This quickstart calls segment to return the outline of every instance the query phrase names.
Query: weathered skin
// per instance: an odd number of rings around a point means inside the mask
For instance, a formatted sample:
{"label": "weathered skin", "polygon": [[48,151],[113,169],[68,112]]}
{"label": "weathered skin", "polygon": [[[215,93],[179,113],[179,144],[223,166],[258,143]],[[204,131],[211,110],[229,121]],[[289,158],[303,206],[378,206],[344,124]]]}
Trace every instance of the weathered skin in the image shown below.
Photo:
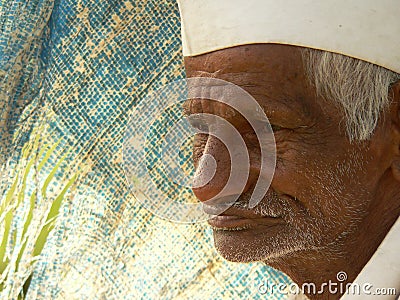
{"label": "weathered skin", "polygon": [[[342,111],[333,102],[317,96],[314,88],[305,75],[299,47],[270,44],[259,44],[234,47],[194,57],[185,57],[187,77],[215,77],[234,83],[249,92],[264,109],[274,129],[277,149],[277,164],[271,187],[261,203],[251,210],[247,209],[246,205],[257,178],[260,162],[260,153],[254,133],[240,115],[230,113],[226,106],[207,100],[191,100],[186,106],[188,113],[208,112],[222,116],[235,125],[245,139],[250,155],[251,173],[245,189],[234,208],[225,211],[224,215],[242,216],[241,226],[224,227],[224,221],[209,221],[214,228],[215,246],[225,259],[239,262],[262,261],[287,273],[296,283],[313,282],[317,284],[331,280],[335,281],[337,272],[343,271],[348,274],[348,282],[353,281],[372,255],[400,213],[400,163],[399,148],[400,140],[398,107],[400,98],[400,84],[393,85],[391,93],[393,100],[389,111],[383,113],[377,128],[370,141],[350,143],[345,132]],[[194,161],[198,175],[205,166],[199,163],[199,158],[206,153],[214,156],[218,164],[215,176],[207,185],[193,190],[202,202],[218,194],[229,178],[230,160],[226,147],[215,138],[203,134],[197,136],[194,145]],[[326,293],[311,298],[335,299],[340,297]]]}

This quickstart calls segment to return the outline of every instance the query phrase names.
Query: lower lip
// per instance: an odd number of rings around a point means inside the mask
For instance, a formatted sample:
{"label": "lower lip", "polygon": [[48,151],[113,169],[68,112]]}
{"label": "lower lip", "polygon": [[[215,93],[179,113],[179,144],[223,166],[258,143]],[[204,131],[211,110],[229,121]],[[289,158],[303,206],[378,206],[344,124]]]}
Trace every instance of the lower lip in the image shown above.
{"label": "lower lip", "polygon": [[210,219],[208,221],[212,228],[216,230],[227,230],[234,231],[245,230],[259,226],[272,226],[277,225],[282,223],[282,220],[279,218],[267,217],[254,219],[250,219],[237,216],[227,216],[221,215],[223,216],[217,216]]}

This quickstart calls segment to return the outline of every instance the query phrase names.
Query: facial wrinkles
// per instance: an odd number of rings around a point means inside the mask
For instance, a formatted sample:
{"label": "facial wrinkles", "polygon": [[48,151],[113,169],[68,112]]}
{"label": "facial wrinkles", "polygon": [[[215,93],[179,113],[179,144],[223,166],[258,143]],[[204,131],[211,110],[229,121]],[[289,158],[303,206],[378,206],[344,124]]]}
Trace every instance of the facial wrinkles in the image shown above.
{"label": "facial wrinkles", "polygon": [[[346,154],[345,159],[332,165],[321,161],[312,163],[310,167],[313,171],[308,173],[303,171],[298,173],[310,180],[318,181],[318,185],[311,188],[315,196],[312,203],[313,207],[323,207],[323,210],[313,211],[314,215],[310,218],[308,210],[293,212],[292,206],[270,189],[267,197],[255,208],[254,212],[260,215],[277,216],[283,217],[288,225],[280,236],[274,237],[264,241],[262,236],[249,243],[248,241],[239,247],[251,249],[251,251],[239,251],[233,246],[230,252],[226,250],[225,246],[221,249],[228,259],[242,261],[272,260],[297,251],[325,249],[328,257],[336,257],[343,255],[340,241],[354,230],[366,212],[368,201],[354,201],[355,194],[366,199],[370,199],[370,195],[358,177],[358,171],[363,169],[368,162],[357,150]],[[241,196],[239,203],[235,203],[236,207],[248,209],[247,205],[250,193]],[[351,180],[354,193],[343,188],[345,184],[344,180]],[[219,241],[223,242],[223,236],[215,234],[217,250]],[[347,212],[341,218],[337,217],[339,210]],[[342,229],[334,236],[330,233],[337,228]]]}
{"label": "facial wrinkles", "polygon": [[[354,201],[355,194],[369,200],[370,195],[358,177],[358,171],[363,169],[367,163],[365,158],[360,153],[364,149],[356,149],[343,154],[328,158],[314,156],[311,160],[304,151],[296,151],[296,161],[307,162],[307,166],[303,165],[296,171],[299,177],[303,177],[306,181],[311,183],[297,198],[289,201],[276,193],[271,189],[261,203],[253,209],[255,213],[263,216],[282,217],[288,225],[285,230],[280,236],[271,238],[266,242],[260,237],[251,242],[251,251],[244,252],[233,249],[226,254],[226,243],[223,247],[225,256],[229,259],[249,261],[256,260],[276,259],[287,254],[302,250],[309,250],[321,248],[329,249],[332,257],[341,253],[339,240],[352,232],[367,210],[364,202]],[[234,206],[243,209],[249,209],[248,205],[251,195],[251,191],[241,196]],[[217,249],[219,248],[219,241],[223,243],[223,233],[216,233],[215,237]],[[348,180],[352,181],[352,191],[345,190]],[[309,200],[308,205],[301,208],[299,204],[305,199]],[[338,227],[342,230],[333,236],[331,232],[336,232]],[[242,246],[245,247],[250,241],[246,241]],[[341,212],[345,212],[344,216],[340,216]],[[268,245],[263,247],[259,245]]]}
{"label": "facial wrinkles", "polygon": [[[272,257],[278,257],[285,254],[303,249],[317,248],[311,245],[324,245],[323,241],[318,237],[326,237],[326,228],[334,228],[340,225],[325,217],[330,214],[335,215],[339,209],[335,205],[343,196],[342,188],[345,183],[339,178],[346,174],[348,178],[351,178],[351,166],[352,162],[346,163],[337,163],[336,167],[328,166],[324,166],[321,162],[315,163],[310,162],[311,166],[307,170],[312,169],[314,173],[308,174],[306,171],[303,175],[311,181],[317,181],[321,183],[322,189],[315,189],[314,201],[327,198],[332,199],[328,204],[324,204],[322,200],[318,202],[312,203],[313,207],[327,206],[323,212],[314,211],[310,212],[304,207],[300,207],[298,200],[294,199],[290,200],[280,197],[271,189],[261,203],[252,210],[261,216],[280,217],[289,225],[287,229],[287,240],[277,239],[272,239],[268,240],[268,247],[264,247],[264,251],[254,247],[255,252],[251,251],[248,255],[248,259]],[[248,205],[251,195],[251,191],[242,195],[234,205],[235,207],[243,209],[249,209]],[[240,252],[236,251],[229,254],[243,256]],[[220,233],[216,233],[216,244],[218,244],[218,237]]]}
{"label": "facial wrinkles", "polygon": [[[335,114],[331,115],[331,120],[325,119],[325,115],[329,113],[329,106],[323,118],[320,111],[310,107],[311,113],[316,118],[311,121],[316,123],[315,127],[309,130],[309,136],[304,138],[294,133],[289,140],[286,136],[282,142],[277,141],[277,167],[283,170],[280,175],[295,181],[297,175],[299,183],[304,185],[298,188],[290,201],[286,196],[276,193],[271,186],[267,195],[254,210],[257,214],[282,217],[286,223],[278,234],[267,236],[259,235],[250,240],[241,240],[238,232],[215,232],[215,244],[217,248],[227,259],[239,261],[255,261],[273,259],[298,251],[322,248],[326,251],[330,248],[329,253],[340,252],[340,240],[354,230],[359,221],[365,213],[368,202],[371,196],[366,186],[359,177],[366,165],[365,158],[354,149],[344,154],[341,148],[341,140],[336,140],[334,128],[336,123]],[[293,91],[294,101],[298,100],[297,95],[304,92],[304,105],[309,104],[311,96],[306,93],[301,81],[294,78],[287,86],[288,91]],[[282,94],[274,89],[282,82],[286,80],[280,73],[274,70],[274,77],[267,77],[271,73],[268,68],[264,77],[273,78],[279,78],[277,82],[266,83],[268,91],[276,92],[275,96]],[[251,193],[245,193],[234,206],[244,209],[248,209],[248,203]],[[321,140],[338,148],[332,149],[325,148],[318,144]],[[220,66],[219,61],[223,61],[227,57],[211,60]],[[325,153],[328,157],[314,155],[314,152]],[[259,102],[265,102],[267,106],[272,99],[268,98]],[[256,91],[261,94],[271,96],[270,92]],[[279,115],[276,119],[289,119],[285,116]],[[287,63],[283,69],[293,70]],[[308,145],[304,148],[306,142],[316,143],[316,145]],[[261,77],[255,80],[262,82]],[[332,156],[336,151],[338,156]],[[289,169],[296,166],[298,169]],[[242,75],[235,77],[240,79]],[[298,183],[294,182],[293,187]]]}
{"label": "facial wrinkles", "polygon": [[[366,212],[368,203],[367,199],[371,198],[370,194],[365,188],[359,177],[358,171],[363,169],[366,163],[364,158],[355,152],[346,155],[346,159],[342,161],[338,160],[333,166],[329,164],[313,162],[309,172],[302,172],[304,177],[319,183],[310,187],[312,192],[315,196],[312,205],[316,208],[320,207],[321,209],[315,211],[316,215],[312,218],[314,222],[310,224],[313,228],[310,230],[319,233],[313,235],[314,239],[307,242],[321,245],[325,244],[325,248],[335,249],[334,244],[339,240],[354,230]],[[331,231],[335,232],[339,229],[336,237],[330,237],[330,241],[325,238]],[[348,185],[347,179],[351,181],[352,190],[345,190],[344,187]],[[360,197],[363,199],[355,199],[355,197]],[[341,215],[342,211],[346,214]]]}

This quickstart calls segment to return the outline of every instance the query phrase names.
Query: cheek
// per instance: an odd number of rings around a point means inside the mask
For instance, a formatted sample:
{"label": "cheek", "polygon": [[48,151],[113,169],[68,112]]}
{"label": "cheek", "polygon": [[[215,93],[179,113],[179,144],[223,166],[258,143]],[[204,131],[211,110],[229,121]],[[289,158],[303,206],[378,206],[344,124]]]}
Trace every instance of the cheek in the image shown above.
{"label": "cheek", "polygon": [[306,209],[308,215],[306,217],[321,223],[336,225],[340,223],[345,224],[364,211],[371,196],[371,191],[367,191],[364,172],[367,159],[360,151],[355,151],[341,147],[329,147],[325,145],[283,142],[285,143],[277,143],[277,150],[278,156],[276,170],[272,186],[277,192],[296,198]]}
{"label": "cheek", "polygon": [[276,160],[276,166],[272,184],[273,189],[280,194],[287,194],[298,199],[299,193],[304,185],[309,183],[304,181],[305,177],[301,174],[305,171],[308,172],[309,165],[308,167],[303,151],[301,148],[301,144],[288,141],[276,141],[276,151],[277,155]]}

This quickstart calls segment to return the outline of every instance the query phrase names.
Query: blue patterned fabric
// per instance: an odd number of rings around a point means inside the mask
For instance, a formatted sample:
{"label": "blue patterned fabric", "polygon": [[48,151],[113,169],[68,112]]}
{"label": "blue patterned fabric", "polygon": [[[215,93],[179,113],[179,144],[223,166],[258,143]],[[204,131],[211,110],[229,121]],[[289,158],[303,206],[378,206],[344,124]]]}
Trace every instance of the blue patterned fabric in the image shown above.
{"label": "blue patterned fabric", "polygon": [[[283,274],[259,263],[247,264],[232,264],[219,257],[213,246],[211,231],[205,223],[186,225],[164,221],[143,208],[129,191],[123,169],[122,146],[125,129],[133,107],[149,93],[170,82],[184,77],[181,49],[179,12],[175,1],[134,1],[38,0],[32,1],[2,0],[0,47],[1,108],[1,127],[3,176],[1,187],[4,195],[12,186],[12,174],[24,166],[22,148],[40,136],[38,145],[29,152],[29,157],[37,157],[38,166],[44,155],[41,149],[55,145],[49,159],[29,182],[29,191],[21,199],[28,199],[34,193],[43,193],[43,185],[48,189],[45,197],[38,197],[38,202],[53,201],[74,175],[78,179],[66,189],[55,225],[38,260],[33,263],[32,276],[28,291],[28,299],[282,299],[278,294],[262,295],[257,288],[266,280],[277,283],[289,283],[290,279]],[[49,185],[46,180],[56,164],[65,155],[65,161]]]}

